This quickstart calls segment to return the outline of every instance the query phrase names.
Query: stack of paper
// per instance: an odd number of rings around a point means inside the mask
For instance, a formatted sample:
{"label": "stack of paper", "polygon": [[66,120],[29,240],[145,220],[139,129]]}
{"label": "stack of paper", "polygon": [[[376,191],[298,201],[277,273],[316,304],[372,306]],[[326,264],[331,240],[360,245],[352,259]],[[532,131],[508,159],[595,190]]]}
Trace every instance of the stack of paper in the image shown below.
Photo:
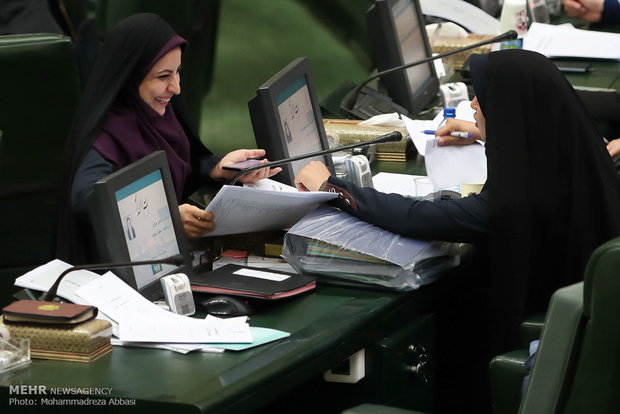
{"label": "stack of paper", "polygon": [[223,186],[206,208],[206,210],[214,214],[215,231],[205,234],[206,237],[273,230],[287,229],[293,225],[307,213],[311,211],[321,204],[337,197],[336,193],[322,192],[300,192],[294,187],[279,183],[270,179],[265,179],[257,182],[252,186]]}
{"label": "stack of paper", "polygon": [[[258,345],[288,336],[288,333],[270,329],[250,327],[246,317],[223,319],[209,315],[206,319],[193,318],[176,314],[163,309],[148,300],[112,273],[109,272],[101,276],[89,271],[76,271],[67,275],[59,285],[58,295],[75,303],[96,306],[99,312],[98,317],[112,323],[114,337],[112,344],[117,345],[153,347],[183,352],[198,350],[213,352],[220,352],[224,349],[239,350]],[[71,265],[59,260],[54,260],[17,278],[14,285],[40,291],[47,291],[59,275]]]}
{"label": "stack of paper", "polygon": [[577,29],[570,25],[561,25],[557,26],[535,22],[531,26],[527,34],[524,38],[523,48],[529,50],[538,52],[548,57],[567,57],[597,59],[603,59],[620,60],[620,33],[614,33]]}

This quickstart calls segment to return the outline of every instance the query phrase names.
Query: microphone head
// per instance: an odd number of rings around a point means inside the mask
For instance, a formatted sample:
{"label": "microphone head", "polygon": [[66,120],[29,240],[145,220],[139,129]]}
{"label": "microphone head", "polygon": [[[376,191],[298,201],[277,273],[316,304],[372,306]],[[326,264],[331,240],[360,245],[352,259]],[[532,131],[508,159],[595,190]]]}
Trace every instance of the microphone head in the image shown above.
{"label": "microphone head", "polygon": [[517,39],[518,35],[518,33],[514,30],[509,30],[502,35],[507,41],[509,40],[513,40]]}
{"label": "microphone head", "polygon": [[180,266],[184,264],[185,262],[185,256],[184,256],[180,254],[176,254],[178,255],[171,256],[162,260],[161,262],[163,263],[175,265]]}
{"label": "microphone head", "polygon": [[393,132],[387,134],[381,137],[382,138],[382,142],[386,143],[393,142],[400,142],[403,137],[401,132],[397,131],[393,131]]}

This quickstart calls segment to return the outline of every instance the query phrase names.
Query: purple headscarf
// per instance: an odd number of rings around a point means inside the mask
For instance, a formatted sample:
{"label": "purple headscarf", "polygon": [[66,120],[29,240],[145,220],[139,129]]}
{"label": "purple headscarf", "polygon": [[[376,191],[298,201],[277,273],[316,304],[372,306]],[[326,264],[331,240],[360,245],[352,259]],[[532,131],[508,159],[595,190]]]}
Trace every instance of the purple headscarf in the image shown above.
{"label": "purple headscarf", "polygon": [[[157,150],[165,150],[176,192],[177,198],[181,200],[185,181],[191,170],[190,159],[190,146],[186,133],[177,119],[172,105],[168,105],[163,115],[159,114],[140,98],[138,89],[141,82],[155,64],[166,54],[177,47],[184,47],[187,42],[182,38],[172,33],[172,35],[153,57],[152,52],[155,45],[146,45],[141,61],[148,62],[145,66],[137,65],[102,126],[100,134],[93,145],[106,159],[121,168]],[[161,36],[154,36],[152,43],[162,41]]]}

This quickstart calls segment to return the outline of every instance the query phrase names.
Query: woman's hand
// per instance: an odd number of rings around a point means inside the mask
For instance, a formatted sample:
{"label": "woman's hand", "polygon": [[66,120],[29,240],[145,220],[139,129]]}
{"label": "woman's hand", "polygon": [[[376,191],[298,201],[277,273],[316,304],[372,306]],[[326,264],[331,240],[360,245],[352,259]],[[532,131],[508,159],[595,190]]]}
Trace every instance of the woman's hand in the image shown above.
{"label": "woman's hand", "polygon": [[[439,138],[438,143],[439,146],[456,145],[466,145],[474,143],[476,140],[480,139],[480,132],[475,123],[451,118],[447,122],[444,126],[438,129],[435,134]],[[451,136],[450,133],[456,131],[467,132],[473,134],[473,138],[464,138]]]}
{"label": "woman's hand", "polygon": [[329,178],[331,174],[325,165],[318,161],[311,161],[298,173],[294,180],[296,188],[300,191],[318,191],[322,184]]}
{"label": "woman's hand", "polygon": [[[244,161],[249,158],[257,158],[265,156],[265,150],[261,149],[241,149],[227,153],[214,169],[210,173],[211,178],[218,180],[230,180],[234,178],[237,173],[236,171],[228,171],[223,169],[222,166],[230,165]],[[252,171],[239,178],[238,182],[251,182],[270,177],[276,174],[282,170],[279,166],[272,168],[264,168]],[[269,162],[266,159],[261,161],[262,164]]]}
{"label": "woman's hand", "polygon": [[599,22],[601,18],[604,5],[604,0],[562,0],[563,6],[567,16],[579,18],[588,22]]}
{"label": "woman's hand", "polygon": [[619,138],[609,142],[607,145],[607,149],[611,157],[613,157],[619,154],[620,154],[620,138]]}
{"label": "woman's hand", "polygon": [[213,222],[214,216],[213,214],[193,205],[187,204],[181,204],[179,208],[182,223],[188,237],[193,238],[200,237],[207,233],[213,231],[215,227],[215,223]]}

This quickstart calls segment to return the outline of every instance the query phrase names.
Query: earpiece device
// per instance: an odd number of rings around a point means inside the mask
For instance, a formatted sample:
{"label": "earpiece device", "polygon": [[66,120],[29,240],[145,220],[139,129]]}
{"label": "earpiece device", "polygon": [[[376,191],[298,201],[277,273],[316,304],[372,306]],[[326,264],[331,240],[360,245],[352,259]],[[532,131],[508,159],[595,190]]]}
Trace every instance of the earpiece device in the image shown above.
{"label": "earpiece device", "polygon": [[347,171],[347,176],[349,180],[363,187],[373,187],[372,175],[368,159],[365,155],[353,155],[345,160],[345,164]]}
{"label": "earpiece device", "polygon": [[455,82],[453,83],[448,83],[440,86],[440,92],[444,103],[444,107],[456,107],[458,103],[462,101],[469,100],[469,97],[467,87],[463,82]]}

